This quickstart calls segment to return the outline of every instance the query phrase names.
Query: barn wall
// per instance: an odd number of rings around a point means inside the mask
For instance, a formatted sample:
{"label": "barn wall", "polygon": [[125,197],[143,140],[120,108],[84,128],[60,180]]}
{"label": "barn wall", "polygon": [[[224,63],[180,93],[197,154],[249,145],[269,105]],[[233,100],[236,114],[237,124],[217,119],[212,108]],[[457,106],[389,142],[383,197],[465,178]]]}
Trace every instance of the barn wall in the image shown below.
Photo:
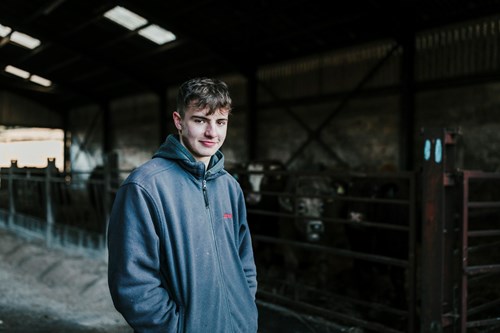
{"label": "barn wall", "polygon": [[[394,44],[390,41],[383,41],[374,44],[362,45],[350,49],[340,50],[261,69],[259,78],[268,88],[259,90],[259,124],[262,130],[258,134],[260,158],[277,158],[288,163],[290,168],[302,168],[320,165],[337,168],[346,165],[351,169],[362,170],[376,170],[388,164],[397,165],[400,150],[398,129],[400,113],[400,97],[398,88],[402,53],[399,49],[380,68],[372,78],[363,85],[360,93],[347,98],[348,92],[353,90],[387,53]],[[420,132],[421,127],[445,127],[460,128],[463,135],[464,159],[467,168],[496,171],[498,167],[500,136],[500,115],[496,110],[500,107],[499,83],[493,79],[500,71],[500,63],[498,63],[500,26],[498,16],[463,24],[425,32],[417,36],[415,72],[416,81],[414,137],[415,141],[414,157],[417,169],[421,159]],[[307,128],[313,131],[321,127],[318,139],[308,137]],[[325,125],[325,120],[332,112],[336,114]]]}
{"label": "barn wall", "polygon": [[70,135],[71,144],[70,153],[71,168],[75,171],[92,171],[95,167],[103,165],[103,124],[102,111],[98,105],[93,105],[72,110],[69,116],[69,121],[68,128]]}
{"label": "barn wall", "polygon": [[[362,97],[349,95],[395,44],[384,41],[376,44],[371,44],[324,54],[273,67],[265,68],[259,72],[259,78],[267,88],[259,90],[259,103],[264,107],[258,111],[262,130],[259,134],[259,150],[262,154],[261,158],[276,158],[283,161],[292,169],[316,169],[324,167],[333,168],[372,169],[384,164],[397,165],[398,153],[396,144],[398,135],[399,99],[397,94]],[[367,89],[375,87],[395,85],[398,81],[399,57],[392,57],[363,87]],[[310,138],[308,131],[319,132],[318,138]]]}
{"label": "barn wall", "polygon": [[[388,164],[396,165],[399,158],[399,139],[400,96],[398,87],[402,52],[398,49],[361,88],[361,93],[350,95],[365,77],[387,54],[395,45],[394,41],[383,41],[329,52],[261,68],[258,72],[257,103],[257,132],[252,135],[259,159],[280,159],[293,169],[328,167],[372,171]],[[500,64],[497,60],[500,50],[500,20],[495,17],[425,32],[417,35],[415,71],[416,82],[414,139],[416,143],[414,159],[418,168],[421,158],[419,128],[424,127],[460,127],[463,134],[464,157],[468,168],[497,171],[500,160],[500,113],[496,111],[500,106],[500,81],[492,79],[500,73]],[[120,169],[131,169],[149,159],[160,143],[160,112],[166,112],[167,132],[175,133],[170,114],[175,108],[176,86],[166,88],[166,110],[160,110],[159,95],[147,94],[127,97],[110,102],[109,124],[112,152],[118,153]],[[103,122],[102,109],[98,106],[89,106],[72,110],[69,117],[69,126],[72,138],[71,156],[74,169],[90,170],[102,163],[103,141]],[[247,81],[242,75],[232,74],[220,78],[229,83],[234,103],[227,140],[223,147],[228,164],[247,161],[249,155],[247,138],[248,118]],[[9,93],[1,92],[0,97],[0,124],[7,125],[62,127],[62,120],[53,112]],[[462,85],[452,83],[461,78]],[[489,76],[489,81],[476,79]],[[316,138],[308,135],[316,132]]]}
{"label": "barn wall", "polygon": [[52,128],[62,128],[62,119],[59,114],[39,104],[12,93],[5,91],[0,91],[0,125],[7,126],[39,127]]}
{"label": "barn wall", "polygon": [[[115,100],[110,103],[109,109],[109,126],[107,130],[112,132],[108,135],[111,139],[112,153],[118,154],[118,167],[122,170],[130,170],[150,159],[163,140],[160,137],[160,112],[165,112],[167,123],[167,134],[176,133],[172,118],[172,113],[176,108],[177,87],[170,87],[166,92],[167,105],[165,110],[160,110],[159,96],[152,94],[142,94]],[[99,106],[93,105],[72,110],[70,117],[70,129],[72,137],[71,159],[74,170],[89,171],[103,163],[103,109]],[[244,159],[247,153],[245,148],[246,94],[245,81],[239,76],[228,76],[223,78],[230,86],[234,103],[227,140],[228,144],[223,147],[228,164],[235,163]]]}
{"label": "barn wall", "polygon": [[111,105],[110,118],[110,124],[113,152],[118,154],[119,158],[119,169],[131,169],[149,160],[160,144],[159,134],[160,128],[159,121],[160,117],[159,102],[158,96],[150,94],[130,97],[114,101]]}

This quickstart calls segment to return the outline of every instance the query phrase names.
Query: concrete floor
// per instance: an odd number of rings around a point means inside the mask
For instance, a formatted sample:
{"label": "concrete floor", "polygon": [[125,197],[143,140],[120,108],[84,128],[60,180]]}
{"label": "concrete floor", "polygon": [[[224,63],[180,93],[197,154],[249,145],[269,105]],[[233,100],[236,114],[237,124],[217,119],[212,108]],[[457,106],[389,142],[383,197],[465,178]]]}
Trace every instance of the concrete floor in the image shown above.
{"label": "concrete floor", "polygon": [[[106,265],[104,261],[68,254],[60,250],[48,249],[41,242],[27,241],[0,228],[0,333],[133,333],[119,313],[113,307],[106,281]],[[325,322],[287,310],[278,306],[258,301],[259,311],[259,333],[274,333],[278,332],[295,333],[334,333],[341,332],[360,333],[360,330],[343,328],[334,324]]]}

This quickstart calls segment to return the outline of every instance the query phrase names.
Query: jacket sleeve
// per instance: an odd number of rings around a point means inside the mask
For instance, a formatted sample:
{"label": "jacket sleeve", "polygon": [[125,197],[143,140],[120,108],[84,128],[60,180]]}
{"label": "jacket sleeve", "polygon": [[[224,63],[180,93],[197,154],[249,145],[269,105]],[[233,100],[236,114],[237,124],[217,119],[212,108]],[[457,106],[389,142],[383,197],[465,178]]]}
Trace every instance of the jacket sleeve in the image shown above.
{"label": "jacket sleeve", "polygon": [[239,254],[245,274],[249,288],[255,301],[255,297],[257,289],[257,275],[253,252],[251,236],[247,221],[245,201],[243,196],[243,192],[240,192],[239,203],[238,202],[239,212],[240,229],[239,236],[240,241],[239,250]]}
{"label": "jacket sleeve", "polygon": [[160,270],[160,250],[157,211],[153,201],[144,190],[137,184],[122,185],[118,192],[111,213],[108,232],[108,248],[109,252],[108,267],[108,282],[113,302],[116,308],[136,332],[146,333],[167,332],[178,332],[183,329],[179,327],[182,320],[178,307],[170,296]]}

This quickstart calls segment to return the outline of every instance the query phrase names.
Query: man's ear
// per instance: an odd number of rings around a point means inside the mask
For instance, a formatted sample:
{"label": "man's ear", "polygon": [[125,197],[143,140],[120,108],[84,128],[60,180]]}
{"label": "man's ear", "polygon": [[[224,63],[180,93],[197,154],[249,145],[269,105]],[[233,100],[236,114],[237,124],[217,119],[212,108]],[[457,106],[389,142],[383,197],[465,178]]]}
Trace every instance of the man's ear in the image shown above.
{"label": "man's ear", "polygon": [[182,130],[182,118],[179,113],[175,111],[174,113],[173,111],[173,118],[175,126],[178,130]]}

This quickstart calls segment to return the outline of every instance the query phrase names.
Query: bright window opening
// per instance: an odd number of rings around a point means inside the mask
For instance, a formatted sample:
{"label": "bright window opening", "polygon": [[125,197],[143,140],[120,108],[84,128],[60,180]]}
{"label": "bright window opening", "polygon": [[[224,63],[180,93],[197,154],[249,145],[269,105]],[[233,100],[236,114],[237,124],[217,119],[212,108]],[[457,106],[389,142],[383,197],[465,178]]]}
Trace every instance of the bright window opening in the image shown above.
{"label": "bright window opening", "polygon": [[16,159],[18,167],[31,167],[42,168],[47,167],[47,160],[54,157],[56,167],[61,171],[63,170],[64,156],[64,131],[60,129],[36,128],[25,128],[21,127],[11,128],[0,126],[0,167],[7,168],[11,166],[11,161]]}

